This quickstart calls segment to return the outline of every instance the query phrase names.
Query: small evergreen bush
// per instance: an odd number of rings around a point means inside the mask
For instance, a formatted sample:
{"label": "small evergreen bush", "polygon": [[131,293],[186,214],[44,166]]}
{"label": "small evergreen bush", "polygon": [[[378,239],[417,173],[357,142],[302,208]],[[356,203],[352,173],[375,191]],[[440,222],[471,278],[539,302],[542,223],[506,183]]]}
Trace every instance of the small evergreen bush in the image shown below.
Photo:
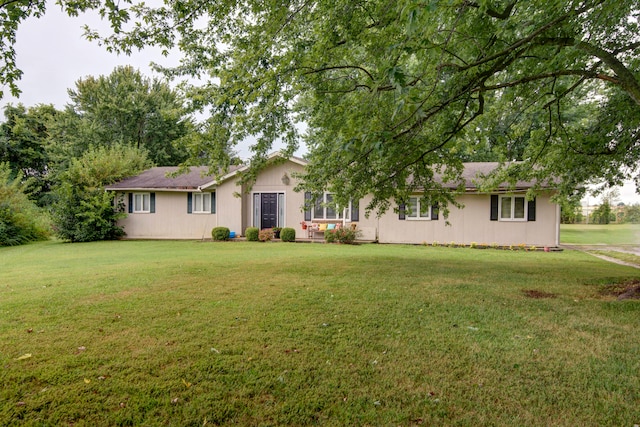
{"label": "small evergreen bush", "polygon": [[229,240],[230,235],[230,231],[229,228],[225,227],[214,227],[212,230],[212,237],[214,241],[224,241]]}
{"label": "small evergreen bush", "polygon": [[293,228],[286,227],[281,230],[280,235],[281,240],[285,242],[295,242],[296,234],[295,229]]}
{"label": "small evergreen bush", "polygon": [[258,241],[259,233],[259,229],[256,227],[248,227],[245,231],[245,236],[248,242],[249,241]]}

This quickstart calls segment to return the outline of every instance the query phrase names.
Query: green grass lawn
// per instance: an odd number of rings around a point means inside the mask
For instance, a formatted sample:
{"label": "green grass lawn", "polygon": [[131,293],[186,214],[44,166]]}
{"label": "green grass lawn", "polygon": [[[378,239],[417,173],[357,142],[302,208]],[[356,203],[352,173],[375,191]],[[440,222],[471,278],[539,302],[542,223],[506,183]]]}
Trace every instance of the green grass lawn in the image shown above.
{"label": "green grass lawn", "polygon": [[577,251],[548,253],[374,244],[355,246],[316,244],[160,242],[126,241],[83,244],[42,243],[0,250],[0,425],[71,425],[75,426],[158,425],[358,425],[362,426],[463,425],[603,425],[632,426],[640,423],[640,301],[618,301],[599,292],[608,285],[637,279],[639,270],[606,262]]}
{"label": "green grass lawn", "polygon": [[568,244],[582,244],[587,245],[596,244],[619,245],[626,245],[631,244],[640,245],[640,224],[610,224],[606,225],[592,224],[562,224],[560,234],[561,243]]}

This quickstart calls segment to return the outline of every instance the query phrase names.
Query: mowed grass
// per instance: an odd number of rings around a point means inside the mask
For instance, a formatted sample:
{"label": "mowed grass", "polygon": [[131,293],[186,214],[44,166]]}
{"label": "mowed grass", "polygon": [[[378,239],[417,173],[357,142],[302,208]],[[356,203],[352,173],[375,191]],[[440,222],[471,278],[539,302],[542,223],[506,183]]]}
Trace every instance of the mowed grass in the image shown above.
{"label": "mowed grass", "polygon": [[638,277],[638,270],[609,263],[576,251],[544,253],[386,245],[353,246],[318,244],[162,242],[123,241],[82,244],[43,243],[0,250],[0,425],[181,425],[359,425],[363,426],[460,425],[609,425],[632,426],[640,423],[640,301],[616,301],[599,293],[604,286]]}
{"label": "mowed grass", "polygon": [[640,245],[640,224],[608,224],[604,225],[596,224],[561,224],[560,237],[561,243],[568,244],[574,244],[589,245],[596,244],[619,245]]}

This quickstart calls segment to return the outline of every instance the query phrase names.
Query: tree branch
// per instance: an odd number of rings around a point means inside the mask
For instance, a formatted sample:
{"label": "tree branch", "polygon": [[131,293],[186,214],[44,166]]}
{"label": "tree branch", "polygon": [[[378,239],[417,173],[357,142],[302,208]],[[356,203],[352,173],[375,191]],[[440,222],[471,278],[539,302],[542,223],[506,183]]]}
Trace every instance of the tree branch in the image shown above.
{"label": "tree branch", "polygon": [[[496,90],[520,85],[540,80],[562,76],[580,76],[584,78],[588,78],[597,79],[610,82],[615,84],[619,84],[619,80],[614,77],[603,74],[585,70],[563,70],[555,72],[546,73],[525,77],[521,79],[484,87],[487,90]],[[478,88],[473,91],[478,91],[481,89]]]}
{"label": "tree branch", "polygon": [[305,75],[322,73],[322,72],[335,70],[346,69],[354,69],[359,70],[365,73],[370,79],[370,80],[374,81],[374,77],[370,74],[368,70],[360,66],[352,66],[347,65],[343,66],[334,66],[326,67],[318,69],[314,69],[309,67],[304,67],[311,70],[303,73]]}
{"label": "tree branch", "polygon": [[[546,38],[541,40],[542,44],[553,44],[559,46],[564,46],[573,47],[599,59],[604,63],[616,74],[617,78],[598,73],[593,77],[610,82],[619,86],[630,95],[634,102],[640,106],[640,84],[634,75],[615,55],[615,53],[611,53],[600,47],[584,41],[578,41],[572,38]],[[624,47],[623,51],[640,46],[640,41]]]}
{"label": "tree branch", "polygon": [[[486,11],[487,15],[501,20],[505,20],[509,18],[514,7],[517,1],[513,1],[512,3],[508,4],[504,10],[500,12],[490,7],[488,7]],[[474,2],[466,2],[466,6],[477,8],[479,9],[480,5]]]}

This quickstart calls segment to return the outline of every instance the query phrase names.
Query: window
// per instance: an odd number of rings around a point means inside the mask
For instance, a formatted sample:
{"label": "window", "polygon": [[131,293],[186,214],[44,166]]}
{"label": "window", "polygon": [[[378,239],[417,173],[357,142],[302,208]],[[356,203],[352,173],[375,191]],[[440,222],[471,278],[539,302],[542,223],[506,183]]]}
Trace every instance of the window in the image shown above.
{"label": "window", "polygon": [[431,220],[431,206],[427,204],[421,202],[420,197],[410,197],[408,202],[406,206],[407,211],[406,214],[406,219],[411,220]]}
{"label": "window", "polygon": [[150,193],[133,193],[133,206],[132,213],[151,213],[151,197]]}
{"label": "window", "polygon": [[211,193],[193,193],[193,213],[211,213]]}
{"label": "window", "polygon": [[[343,219],[344,215],[344,209],[336,207],[334,203],[334,196],[330,193],[326,193],[317,199],[316,200],[313,207],[313,220],[338,219]],[[346,209],[347,219],[351,219],[352,205],[350,202]]]}
{"label": "window", "polygon": [[187,195],[187,214],[199,213],[216,214],[216,193],[214,192],[209,193],[189,192]]}
{"label": "window", "polygon": [[525,196],[517,196],[509,195],[507,196],[500,196],[500,205],[499,209],[500,215],[500,220],[505,221],[526,221],[526,204]]}

